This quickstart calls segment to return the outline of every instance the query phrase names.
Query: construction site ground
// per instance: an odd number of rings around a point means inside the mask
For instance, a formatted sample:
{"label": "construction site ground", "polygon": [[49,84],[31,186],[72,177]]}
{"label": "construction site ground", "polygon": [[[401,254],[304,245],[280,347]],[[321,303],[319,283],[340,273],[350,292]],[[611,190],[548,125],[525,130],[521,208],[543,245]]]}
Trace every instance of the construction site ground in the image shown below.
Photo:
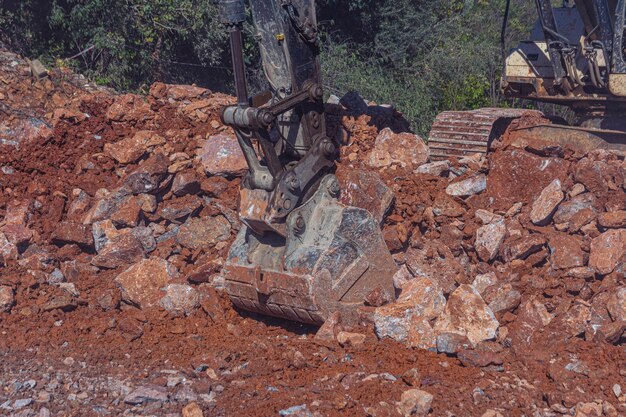
{"label": "construction site ground", "polygon": [[[400,301],[385,305],[385,299],[358,326],[344,327],[340,321],[317,328],[234,310],[221,288],[219,272],[240,225],[237,217],[239,186],[246,167],[231,130],[220,123],[219,109],[233,98],[196,87],[154,84],[146,95],[118,93],[93,85],[69,70],[55,69],[37,80],[25,58],[0,49],[0,415],[13,416],[430,416],[626,416],[626,164],[622,155],[601,151],[585,154],[540,143],[515,146],[515,131],[509,128],[488,158],[479,155],[461,160],[429,162],[428,149],[394,108],[366,102],[353,93],[327,107],[329,131],[345,142],[337,171],[344,203],[365,207],[381,220],[385,240],[400,269],[395,279]],[[543,121],[534,114],[513,123],[529,125]]]}

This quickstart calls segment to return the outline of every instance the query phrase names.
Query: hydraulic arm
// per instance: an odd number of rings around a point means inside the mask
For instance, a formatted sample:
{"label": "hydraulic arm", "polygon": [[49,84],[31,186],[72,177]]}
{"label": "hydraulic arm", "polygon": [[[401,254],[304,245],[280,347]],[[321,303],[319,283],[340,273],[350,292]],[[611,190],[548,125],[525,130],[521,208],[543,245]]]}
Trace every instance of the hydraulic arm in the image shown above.
{"label": "hydraulic arm", "polygon": [[220,0],[220,19],[229,30],[237,104],[223,109],[222,120],[234,130],[249,167],[249,172],[242,185],[240,216],[244,226],[232,247],[223,272],[226,288],[235,304],[243,309],[315,324],[321,323],[334,311],[342,311],[346,317],[356,317],[357,310],[372,291],[384,291],[390,299],[394,294],[392,279],[396,266],[386,247],[378,225],[366,210],[339,204],[340,186],[333,173],[339,145],[326,135],[315,9],[313,0],[253,0],[250,5],[265,76],[270,87],[268,91],[250,98],[247,91],[242,46],[242,28],[246,15],[244,0]]}

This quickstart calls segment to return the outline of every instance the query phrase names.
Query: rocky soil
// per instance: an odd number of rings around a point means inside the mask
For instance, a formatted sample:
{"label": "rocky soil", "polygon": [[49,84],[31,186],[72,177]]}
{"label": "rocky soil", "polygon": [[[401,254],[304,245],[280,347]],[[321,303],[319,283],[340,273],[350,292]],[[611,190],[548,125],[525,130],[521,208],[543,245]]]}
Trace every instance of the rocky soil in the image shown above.
{"label": "rocky soil", "polygon": [[246,168],[231,131],[219,122],[219,109],[233,98],[191,86],[154,84],[146,96],[116,93],[90,85],[81,77],[59,68],[45,75],[20,56],[0,49],[0,416],[376,416],[582,416],[626,416],[626,163],[623,156],[602,151],[585,154],[540,143],[516,143],[514,130],[507,131],[489,158],[479,157],[430,163],[426,147],[393,108],[366,102],[355,94],[328,103],[328,117],[333,135],[348,131],[337,171],[344,203],[365,207],[380,219],[386,242],[400,268],[394,279],[399,297],[395,303],[378,306],[370,320],[348,329],[337,315],[320,329],[235,311],[221,290],[220,268],[238,229],[238,186]]}

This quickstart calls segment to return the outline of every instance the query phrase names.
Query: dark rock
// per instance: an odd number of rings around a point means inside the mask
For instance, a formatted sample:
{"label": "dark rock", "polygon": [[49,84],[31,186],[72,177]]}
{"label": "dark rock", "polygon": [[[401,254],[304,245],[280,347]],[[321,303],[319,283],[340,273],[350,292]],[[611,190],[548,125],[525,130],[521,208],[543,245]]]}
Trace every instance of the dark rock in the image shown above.
{"label": "dark rock", "polygon": [[62,294],[64,295],[55,296],[50,300],[42,305],[41,307],[43,311],[50,311],[59,309],[65,311],[69,311],[74,310],[77,306],[77,304],[73,297],[69,294]]}
{"label": "dark rock", "polygon": [[497,353],[487,351],[471,350],[465,350],[460,350],[457,354],[458,358],[464,366],[469,367],[484,367],[498,365],[502,365],[504,362],[503,356]]}
{"label": "dark rock", "polygon": [[173,180],[171,190],[175,195],[180,197],[189,194],[197,194],[200,190],[200,181],[196,172],[191,170],[178,172]]}
{"label": "dark rock", "polygon": [[404,372],[401,377],[404,382],[408,385],[414,387],[420,387],[422,378],[421,374],[417,368],[411,368]]}
{"label": "dark rock", "polygon": [[102,268],[113,269],[123,265],[130,264],[144,258],[145,251],[141,241],[137,237],[130,233],[125,233],[111,239],[91,261],[92,265]]}
{"label": "dark rock", "polygon": [[203,200],[195,195],[190,195],[180,198],[178,198],[164,202],[158,212],[158,216],[171,222],[177,222],[190,216],[195,215],[203,208]]}
{"label": "dark rock", "polygon": [[592,193],[585,193],[576,196],[567,201],[560,204],[553,217],[555,224],[565,224],[570,222],[582,211],[587,211],[595,214],[595,209],[596,199]]}
{"label": "dark rock", "polygon": [[437,351],[440,353],[445,353],[451,355],[455,354],[459,351],[464,349],[468,349],[472,347],[472,344],[466,336],[456,333],[442,333],[437,336]]}
{"label": "dark rock", "polygon": [[8,286],[0,286],[0,312],[9,313],[15,304],[15,299],[14,292],[12,288]]}
{"label": "dark rock", "polygon": [[130,342],[138,339],[142,337],[144,332],[143,325],[142,323],[134,318],[130,317],[126,317],[119,320],[118,324],[118,328],[121,333],[123,338]]}
{"label": "dark rock", "polygon": [[133,194],[155,193],[160,191],[160,185],[166,177],[168,172],[169,160],[166,156],[160,153],[156,153],[142,163],[122,180],[122,187]]}
{"label": "dark rock", "polygon": [[505,242],[503,247],[504,259],[507,262],[517,259],[527,259],[530,255],[540,251],[546,245],[546,239],[544,236],[537,234],[515,237]]}
{"label": "dark rock", "polygon": [[167,392],[164,388],[160,387],[139,387],[133,391],[124,398],[124,402],[131,405],[136,405],[143,404],[151,402],[168,402],[169,398]]}

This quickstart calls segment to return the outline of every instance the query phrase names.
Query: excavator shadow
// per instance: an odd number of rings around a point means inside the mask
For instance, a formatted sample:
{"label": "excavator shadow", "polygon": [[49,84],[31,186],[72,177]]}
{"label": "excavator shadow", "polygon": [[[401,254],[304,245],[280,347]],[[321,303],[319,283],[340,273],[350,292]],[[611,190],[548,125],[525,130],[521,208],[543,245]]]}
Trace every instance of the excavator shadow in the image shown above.
{"label": "excavator shadow", "polygon": [[242,318],[248,318],[257,322],[260,322],[269,327],[278,327],[294,335],[303,336],[315,334],[319,328],[318,326],[280,318],[265,315],[245,310],[234,306],[235,310],[240,314]]}

